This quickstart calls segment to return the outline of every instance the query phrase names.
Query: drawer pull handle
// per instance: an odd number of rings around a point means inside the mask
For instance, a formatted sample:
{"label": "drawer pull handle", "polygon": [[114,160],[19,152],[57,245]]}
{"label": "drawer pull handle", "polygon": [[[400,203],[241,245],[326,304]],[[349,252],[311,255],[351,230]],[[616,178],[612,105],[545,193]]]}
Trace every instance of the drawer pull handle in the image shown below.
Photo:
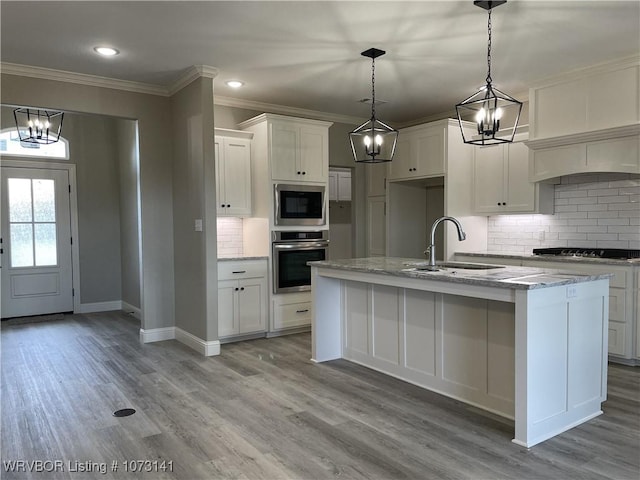
{"label": "drawer pull handle", "polygon": [[305,313],[309,311],[309,309],[305,309],[301,310],[297,310],[296,313]]}
{"label": "drawer pull handle", "polygon": [[237,274],[246,273],[246,270],[241,270],[243,271],[232,271],[233,274]]}

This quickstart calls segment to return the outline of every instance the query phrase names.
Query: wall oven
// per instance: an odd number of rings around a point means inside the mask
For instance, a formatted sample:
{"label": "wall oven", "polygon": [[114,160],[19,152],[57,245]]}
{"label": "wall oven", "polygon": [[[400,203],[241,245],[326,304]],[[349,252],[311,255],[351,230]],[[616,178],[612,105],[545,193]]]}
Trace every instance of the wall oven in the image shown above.
{"label": "wall oven", "polygon": [[324,231],[308,231],[304,232],[286,231],[276,231],[272,232],[273,264],[273,290],[275,294],[293,292],[307,291],[311,289],[311,271],[306,262],[326,260],[329,242],[328,237],[328,231]]}
{"label": "wall oven", "polygon": [[307,185],[274,184],[274,223],[278,226],[321,226],[326,225],[325,198],[325,186]]}

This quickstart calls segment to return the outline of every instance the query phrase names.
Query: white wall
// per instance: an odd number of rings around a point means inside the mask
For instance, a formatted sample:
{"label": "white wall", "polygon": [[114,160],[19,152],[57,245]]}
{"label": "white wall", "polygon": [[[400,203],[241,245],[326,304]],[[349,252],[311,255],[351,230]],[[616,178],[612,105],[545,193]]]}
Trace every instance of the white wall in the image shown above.
{"label": "white wall", "polygon": [[529,254],[533,248],[556,247],[567,247],[640,249],[640,176],[628,174],[601,174],[597,175],[578,175],[561,178],[561,184],[555,186],[555,215],[527,215],[495,216],[489,217],[488,232],[488,250]]}

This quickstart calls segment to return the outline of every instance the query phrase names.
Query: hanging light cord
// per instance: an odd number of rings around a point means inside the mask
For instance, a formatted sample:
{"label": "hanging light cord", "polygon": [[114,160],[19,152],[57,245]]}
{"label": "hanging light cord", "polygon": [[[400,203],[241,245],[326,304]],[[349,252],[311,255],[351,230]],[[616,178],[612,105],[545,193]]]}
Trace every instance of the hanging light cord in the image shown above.
{"label": "hanging light cord", "polygon": [[372,110],[372,118],[375,118],[375,58],[372,58]]}
{"label": "hanging light cord", "polygon": [[488,71],[486,81],[489,86],[492,83],[491,70],[491,50],[492,34],[491,13],[492,9],[488,9],[488,33],[487,56]]}

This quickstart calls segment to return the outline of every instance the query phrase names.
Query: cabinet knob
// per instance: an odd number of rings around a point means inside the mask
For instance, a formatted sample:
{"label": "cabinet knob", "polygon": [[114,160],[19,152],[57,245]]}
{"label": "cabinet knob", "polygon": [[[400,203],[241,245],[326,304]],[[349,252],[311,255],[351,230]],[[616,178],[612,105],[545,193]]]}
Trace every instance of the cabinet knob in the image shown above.
{"label": "cabinet knob", "polygon": [[237,287],[235,287],[235,291],[238,291],[240,289]]}
{"label": "cabinet knob", "polygon": [[302,173],[299,171],[297,171],[297,174],[299,175]]}
{"label": "cabinet knob", "polygon": [[221,207],[224,208],[225,206],[225,204],[221,204]]}
{"label": "cabinet knob", "polygon": [[241,287],[240,290],[243,291],[246,289],[243,287]]}
{"label": "cabinet knob", "polygon": [[305,175],[306,175],[306,171],[303,171],[302,174]]}
{"label": "cabinet knob", "polygon": [[227,204],[226,207],[231,207],[231,205],[229,204]]}

